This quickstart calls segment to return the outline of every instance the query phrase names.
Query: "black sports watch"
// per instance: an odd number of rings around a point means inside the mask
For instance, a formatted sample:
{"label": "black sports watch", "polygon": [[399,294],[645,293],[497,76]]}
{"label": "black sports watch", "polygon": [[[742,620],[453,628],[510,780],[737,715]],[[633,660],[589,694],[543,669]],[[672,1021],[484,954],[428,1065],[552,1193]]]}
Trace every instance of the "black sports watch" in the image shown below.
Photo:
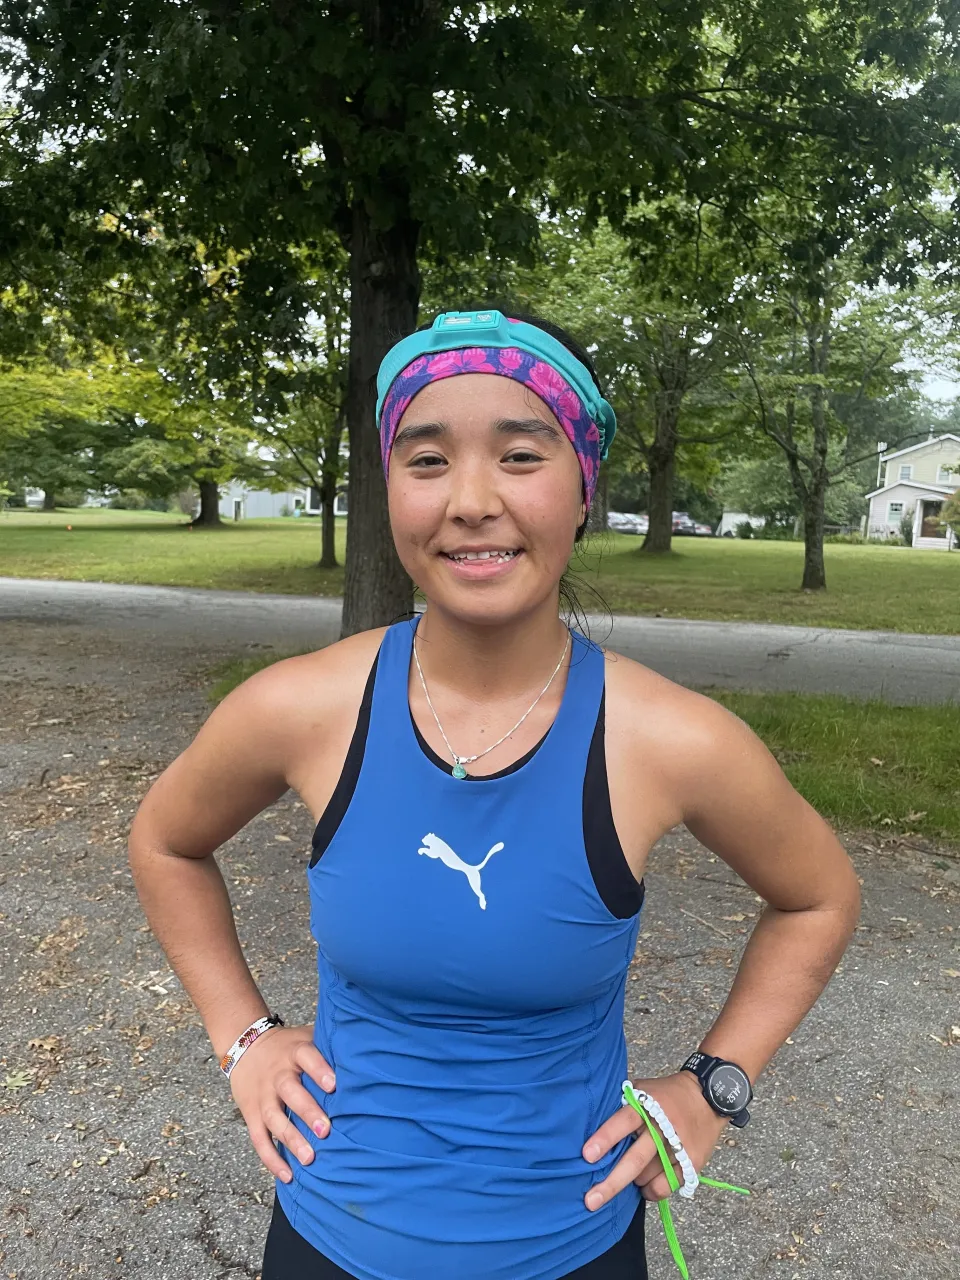
{"label": "black sports watch", "polygon": [[753,1096],[749,1079],[743,1069],[731,1061],[695,1050],[682,1065],[681,1069],[691,1071],[699,1080],[704,1097],[715,1112],[729,1120],[735,1126],[742,1129],[750,1119],[747,1107]]}

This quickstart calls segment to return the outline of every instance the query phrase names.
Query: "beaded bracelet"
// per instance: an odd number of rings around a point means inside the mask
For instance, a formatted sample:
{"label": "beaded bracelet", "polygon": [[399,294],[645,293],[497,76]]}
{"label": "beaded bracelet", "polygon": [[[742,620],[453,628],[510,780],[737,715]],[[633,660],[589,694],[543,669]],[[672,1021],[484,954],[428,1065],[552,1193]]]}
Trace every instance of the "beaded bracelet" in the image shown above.
{"label": "beaded bracelet", "polygon": [[[645,1107],[640,1100],[640,1096],[653,1100],[641,1091],[639,1097],[630,1080],[625,1080],[622,1087],[624,1104],[632,1107],[641,1117],[656,1146],[671,1192],[679,1190],[679,1183],[660,1134],[648,1115]],[[677,1238],[668,1198],[658,1200],[658,1208],[667,1241],[676,1264],[684,1280],[690,1280],[685,1260]],[[751,1193],[746,1189],[703,1176],[698,1180],[705,1184],[747,1195]]]}
{"label": "beaded bracelet", "polygon": [[243,1054],[260,1036],[273,1027],[285,1025],[283,1019],[277,1014],[272,1014],[258,1019],[245,1029],[226,1052],[220,1060],[219,1067],[224,1077],[228,1079],[232,1071]]}
{"label": "beaded bracelet", "polygon": [[643,1090],[634,1090],[635,1096],[658,1126],[664,1137],[673,1149],[684,1178],[683,1186],[679,1188],[679,1194],[686,1199],[691,1199],[699,1183],[698,1175],[675,1129],[658,1101]]}

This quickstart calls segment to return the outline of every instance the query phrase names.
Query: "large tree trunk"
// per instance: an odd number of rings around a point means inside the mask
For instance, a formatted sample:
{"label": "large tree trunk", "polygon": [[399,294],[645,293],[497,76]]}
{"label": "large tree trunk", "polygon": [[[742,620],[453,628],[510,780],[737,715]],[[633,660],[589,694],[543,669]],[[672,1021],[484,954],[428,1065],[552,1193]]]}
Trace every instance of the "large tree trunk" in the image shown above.
{"label": "large tree trunk", "polygon": [[319,568],[336,568],[338,563],[336,558],[335,543],[335,520],[336,476],[323,475],[321,479],[320,495],[321,511],[321,554]]}
{"label": "large tree trunk", "polygon": [[[336,524],[335,519],[335,505],[339,478],[341,470],[340,453],[344,422],[343,414],[339,411],[324,434],[322,445],[322,459],[319,480],[319,488],[321,515],[321,555],[319,568],[337,568],[335,541]],[[326,316],[325,328],[328,338],[332,328],[330,317]],[[328,361],[332,362],[335,355],[332,345],[328,345]]]}
{"label": "large tree trunk", "polygon": [[200,511],[192,522],[193,525],[208,526],[217,526],[221,525],[219,510],[219,491],[217,482],[202,479],[198,484],[200,496]]}
{"label": "large tree trunk", "polygon": [[[829,440],[826,393],[823,383],[818,381],[811,385],[809,398],[813,436],[813,465],[804,502],[804,534],[805,548],[802,590],[824,590],[826,585],[823,545],[825,496],[830,481],[827,463]],[[831,343],[830,308],[825,304],[816,324],[809,324],[807,331],[808,358],[811,373],[822,379],[826,376]]]}
{"label": "large tree trunk", "polygon": [[676,440],[658,440],[651,446],[647,457],[649,473],[648,531],[641,548],[645,552],[669,552],[671,548],[672,530],[672,508],[674,485]]}
{"label": "large tree trunk", "polygon": [[603,532],[607,529],[608,507],[608,471],[603,467],[600,472],[593,500],[587,518],[587,532],[593,534]]}
{"label": "large tree trunk", "polygon": [[680,409],[687,389],[688,362],[686,353],[677,354],[675,348],[671,348],[673,354],[660,371],[660,386],[654,398],[654,437],[646,453],[649,475],[648,531],[641,549],[650,553],[663,553],[671,551],[672,529],[672,509]]}
{"label": "large tree trunk", "polygon": [[825,493],[822,488],[809,493],[804,505],[804,564],[802,584],[802,590],[821,590],[826,588],[824,557],[824,503]]}
{"label": "large tree trunk", "polygon": [[51,511],[55,510],[55,493],[53,489],[44,489],[43,510],[47,511]]}
{"label": "large tree trunk", "polygon": [[386,229],[375,228],[362,199],[353,204],[350,246],[351,313],[346,409],[350,453],[347,547],[341,638],[389,623],[413,609],[413,586],[397,556],[389,524],[378,434],[375,425],[376,377],[380,361],[391,345],[416,327],[420,287],[417,253],[419,223],[403,220]]}

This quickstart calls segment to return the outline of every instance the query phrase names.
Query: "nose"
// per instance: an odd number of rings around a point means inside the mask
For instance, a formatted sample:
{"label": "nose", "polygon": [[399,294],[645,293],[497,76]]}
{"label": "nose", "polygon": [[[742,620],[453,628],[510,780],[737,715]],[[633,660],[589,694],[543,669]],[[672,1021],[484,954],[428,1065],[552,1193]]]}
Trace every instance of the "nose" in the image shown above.
{"label": "nose", "polygon": [[452,470],[447,512],[448,518],[474,528],[487,520],[494,520],[503,514],[504,506],[499,490],[496,472],[484,458],[460,459]]}

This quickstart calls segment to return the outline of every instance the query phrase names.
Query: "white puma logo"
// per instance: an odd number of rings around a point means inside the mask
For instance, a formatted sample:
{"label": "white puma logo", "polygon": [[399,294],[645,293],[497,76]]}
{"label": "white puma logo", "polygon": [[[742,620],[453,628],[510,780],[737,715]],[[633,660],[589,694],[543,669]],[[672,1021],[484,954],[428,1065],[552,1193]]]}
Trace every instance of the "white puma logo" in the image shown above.
{"label": "white puma logo", "polygon": [[417,853],[442,861],[449,868],[460,871],[465,875],[471,888],[478,898],[481,909],[486,909],[486,898],[482,891],[480,881],[480,873],[493,854],[505,848],[503,842],[499,842],[492,846],[482,861],[477,866],[466,863],[440,838],[433,833],[428,833],[422,838],[423,842]]}

